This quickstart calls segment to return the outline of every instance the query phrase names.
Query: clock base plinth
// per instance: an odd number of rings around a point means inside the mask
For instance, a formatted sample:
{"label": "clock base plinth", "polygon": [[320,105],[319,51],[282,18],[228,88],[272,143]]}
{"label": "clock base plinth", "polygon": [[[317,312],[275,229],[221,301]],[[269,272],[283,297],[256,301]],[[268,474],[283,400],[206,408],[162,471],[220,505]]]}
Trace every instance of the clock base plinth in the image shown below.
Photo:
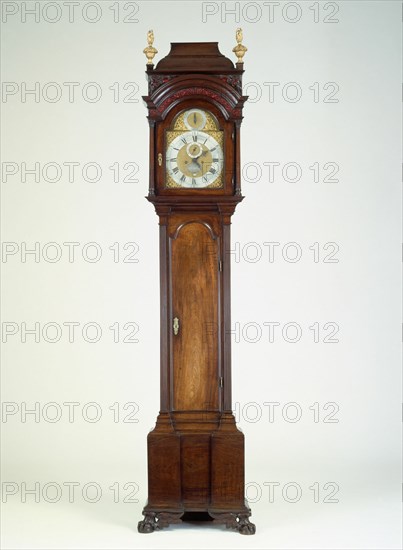
{"label": "clock base plinth", "polygon": [[247,535],[255,534],[256,530],[255,526],[249,519],[251,511],[245,500],[245,505],[239,509],[217,509],[207,508],[205,511],[199,510],[197,512],[188,510],[162,510],[158,508],[153,509],[146,506],[143,511],[144,519],[138,522],[138,533],[147,534],[170,526],[168,525],[184,523],[191,521],[197,521],[199,524],[203,522],[207,524],[221,524],[225,525],[227,529],[237,530],[240,534]]}
{"label": "clock base plinth", "polygon": [[244,435],[237,427],[232,412],[204,411],[160,413],[155,427],[148,435],[148,501],[143,511],[144,519],[138,523],[138,532],[143,533],[150,533],[174,523],[203,520],[199,523],[225,524],[228,529],[235,529],[241,534],[255,534],[255,527],[249,520],[251,511],[244,498]]}

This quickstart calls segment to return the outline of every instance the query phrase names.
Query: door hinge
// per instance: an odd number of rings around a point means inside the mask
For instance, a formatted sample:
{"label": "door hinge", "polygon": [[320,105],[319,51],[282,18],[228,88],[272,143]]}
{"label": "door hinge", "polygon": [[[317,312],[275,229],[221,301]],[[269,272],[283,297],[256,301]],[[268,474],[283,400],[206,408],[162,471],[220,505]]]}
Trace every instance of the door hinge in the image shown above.
{"label": "door hinge", "polygon": [[222,388],[223,388],[224,384],[224,382],[223,377],[219,377],[219,387]]}
{"label": "door hinge", "polygon": [[219,271],[222,272],[223,268],[222,264],[222,260],[219,260],[218,265]]}

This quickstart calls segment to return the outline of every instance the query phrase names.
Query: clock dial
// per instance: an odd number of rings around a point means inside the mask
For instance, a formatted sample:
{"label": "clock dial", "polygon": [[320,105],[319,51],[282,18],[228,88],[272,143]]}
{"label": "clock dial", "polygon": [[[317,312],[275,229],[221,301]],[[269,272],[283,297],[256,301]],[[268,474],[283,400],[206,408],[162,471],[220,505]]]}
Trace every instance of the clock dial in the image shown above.
{"label": "clock dial", "polygon": [[178,113],[166,133],[165,175],[166,179],[165,184],[167,188],[223,188],[224,163],[223,148],[224,136],[216,118],[211,112],[197,108],[192,108]]}
{"label": "clock dial", "polygon": [[[173,181],[175,187],[194,188],[204,188],[212,185],[221,180],[223,168],[223,150],[217,139],[210,133],[203,132],[203,131],[194,130],[192,131],[177,133],[173,133],[173,138],[170,142],[166,152],[166,170],[167,174]],[[188,112],[188,118],[193,119],[193,114],[199,115],[200,111],[195,109]]]}
{"label": "clock dial", "polygon": [[166,154],[166,167],[167,173],[172,179],[177,186],[184,187],[203,188],[213,184],[221,175],[223,167],[224,156],[221,146],[212,135],[195,130],[191,132],[184,132],[176,136],[169,145]]}
{"label": "clock dial", "polygon": [[183,118],[185,126],[189,130],[200,130],[204,128],[206,124],[207,120],[206,115],[203,110],[197,109],[192,109],[185,112]]}

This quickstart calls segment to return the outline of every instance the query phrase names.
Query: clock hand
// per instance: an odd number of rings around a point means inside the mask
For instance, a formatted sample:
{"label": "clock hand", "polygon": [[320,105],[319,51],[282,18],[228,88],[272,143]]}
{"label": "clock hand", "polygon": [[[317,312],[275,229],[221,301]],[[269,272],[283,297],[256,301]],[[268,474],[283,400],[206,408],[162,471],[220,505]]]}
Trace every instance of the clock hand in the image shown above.
{"label": "clock hand", "polygon": [[190,163],[187,165],[187,169],[193,176],[202,170],[202,167],[198,161],[201,157],[205,156],[208,152],[209,151],[204,151],[196,158],[192,158]]}
{"label": "clock hand", "polygon": [[206,154],[210,151],[206,150],[207,151],[203,151],[199,156],[192,160],[195,160],[196,162],[203,156],[208,155]]}
{"label": "clock hand", "polygon": [[187,167],[188,171],[192,173],[193,175],[200,171],[201,170],[201,166],[200,165],[197,161],[197,159],[192,159],[192,161]]}
{"label": "clock hand", "polygon": [[[187,153],[190,158],[190,162],[187,166],[187,170],[193,175],[194,175],[201,171],[202,167],[200,163],[198,162],[200,158],[206,156],[209,151],[208,150],[204,150],[204,152],[201,148],[201,153],[196,157],[191,156],[192,152],[192,148],[188,149],[187,148]],[[197,150],[197,145],[193,146],[193,150]]]}

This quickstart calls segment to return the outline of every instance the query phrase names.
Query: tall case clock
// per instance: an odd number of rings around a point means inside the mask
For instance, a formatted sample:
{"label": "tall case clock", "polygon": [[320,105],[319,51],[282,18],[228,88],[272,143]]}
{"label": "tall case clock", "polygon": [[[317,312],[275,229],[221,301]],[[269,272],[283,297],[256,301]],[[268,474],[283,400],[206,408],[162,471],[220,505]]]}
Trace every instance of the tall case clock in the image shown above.
{"label": "tall case clock", "polygon": [[217,42],[172,43],[170,53],[154,66],[153,31],[148,32],[148,45],[144,51],[147,57],[148,96],[143,97],[148,107],[150,164],[148,200],[153,204],[159,218],[160,240],[160,408],[155,427],[147,437],[148,471],[148,501],[143,511],[144,519],[138,523],[138,532],[147,533],[190,519],[203,519],[223,524],[244,534],[253,534],[256,528],[249,520],[251,512],[244,497],[244,435],[236,426],[232,409],[231,388],[230,243],[230,220],[242,197],[240,183],[240,131],[243,105],[247,97],[242,95],[243,56],[246,50],[242,43],[242,30],[237,29],[237,44],[233,50],[237,57],[236,65],[220,53]]}

